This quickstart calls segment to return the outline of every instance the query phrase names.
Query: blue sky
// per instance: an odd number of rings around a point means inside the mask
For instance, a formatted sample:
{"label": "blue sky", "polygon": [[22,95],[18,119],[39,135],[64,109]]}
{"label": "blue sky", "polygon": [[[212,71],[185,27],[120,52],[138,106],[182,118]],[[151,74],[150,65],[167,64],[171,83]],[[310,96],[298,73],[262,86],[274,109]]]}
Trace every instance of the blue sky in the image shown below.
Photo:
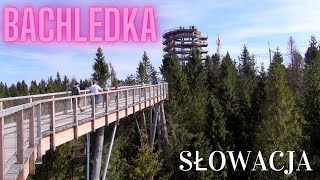
{"label": "blue sky", "polygon": [[219,33],[221,41],[221,53],[225,54],[228,50],[233,59],[237,60],[245,43],[250,52],[256,54],[258,66],[262,61],[268,67],[268,41],[273,51],[278,47],[282,53],[287,53],[287,43],[289,36],[293,36],[301,53],[305,53],[311,34],[319,38],[320,26],[320,1],[316,0],[303,1],[293,0],[258,0],[241,1],[231,0],[226,1],[208,0],[203,1],[197,0],[173,0],[151,1],[136,0],[124,1],[93,1],[60,0],[50,1],[26,1],[12,2],[8,0],[0,1],[2,17],[4,5],[22,7],[28,5],[39,7],[46,5],[63,6],[68,5],[72,7],[76,5],[87,10],[90,5],[137,5],[141,6],[148,5],[153,5],[156,11],[158,34],[158,42],[154,43],[124,44],[125,43],[78,44],[52,43],[48,44],[18,43],[4,43],[1,35],[0,48],[0,81],[10,84],[18,81],[25,80],[29,83],[32,79],[39,81],[55,75],[58,70],[62,74],[79,79],[90,78],[92,71],[93,59],[98,46],[102,46],[107,61],[112,63],[116,70],[119,78],[124,78],[128,75],[134,73],[144,50],[148,54],[152,63],[157,67],[161,66],[162,56],[162,34],[165,30],[181,26],[196,25],[203,34],[208,35],[209,54],[213,54],[216,50],[216,38]]}

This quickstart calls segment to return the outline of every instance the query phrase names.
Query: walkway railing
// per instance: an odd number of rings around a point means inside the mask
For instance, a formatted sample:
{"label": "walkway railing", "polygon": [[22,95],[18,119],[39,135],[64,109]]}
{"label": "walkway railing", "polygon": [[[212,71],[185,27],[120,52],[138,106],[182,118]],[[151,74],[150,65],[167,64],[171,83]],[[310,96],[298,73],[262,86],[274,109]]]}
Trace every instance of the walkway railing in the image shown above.
{"label": "walkway railing", "polygon": [[[129,87],[119,90],[103,92],[96,94],[89,93],[88,91],[82,91],[81,95],[75,96],[65,96],[69,93],[58,93],[37,95],[25,97],[20,99],[29,99],[30,102],[0,110],[0,179],[4,179],[5,175],[16,174],[26,162],[26,161],[35,156],[31,156],[35,149],[37,149],[37,156],[40,157],[42,156],[41,146],[38,145],[43,137],[50,136],[50,148],[53,149],[60,145],[55,137],[56,134],[68,128],[75,127],[74,138],[78,139],[78,126],[84,123],[91,121],[93,125],[92,131],[94,129],[95,119],[106,115],[110,113],[119,111],[126,108],[131,107],[138,103],[140,104],[149,100],[161,97],[168,94],[168,83],[164,83],[156,85],[150,85]],[[20,98],[18,97],[1,99],[0,102],[5,102]],[[30,173],[34,173],[34,169],[30,167]],[[30,159],[30,162],[35,161],[35,159]],[[78,101],[80,101],[78,106]]]}
{"label": "walkway railing", "polygon": [[[41,100],[48,99],[52,98],[53,96],[56,98],[69,96],[71,95],[71,91],[68,91],[64,92],[60,92],[52,93],[40,94],[23,96],[13,97],[4,98],[0,98],[0,110],[5,109],[16,106],[32,102]],[[124,89],[136,87],[140,87],[142,85],[137,85],[133,86],[122,86],[119,88]],[[81,96],[83,94],[88,94],[91,92],[88,90],[81,90],[80,92]]]}

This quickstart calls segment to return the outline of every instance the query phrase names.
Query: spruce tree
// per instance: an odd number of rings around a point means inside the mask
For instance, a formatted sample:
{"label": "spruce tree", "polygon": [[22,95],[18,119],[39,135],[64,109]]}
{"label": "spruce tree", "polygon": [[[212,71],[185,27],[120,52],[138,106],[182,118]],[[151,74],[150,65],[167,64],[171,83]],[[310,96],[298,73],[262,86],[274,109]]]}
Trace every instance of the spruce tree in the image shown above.
{"label": "spruce tree", "polygon": [[159,80],[158,73],[154,66],[151,66],[150,71],[150,83],[153,83],[154,84],[158,82]]}
{"label": "spruce tree", "polygon": [[130,179],[147,180],[152,180],[156,176],[162,165],[162,161],[159,158],[159,152],[152,152],[151,148],[146,144],[144,143],[139,147],[137,155],[132,159],[132,165],[130,169]]}
{"label": "spruce tree", "polygon": [[303,80],[302,78],[303,74],[303,58],[299,52],[296,46],[294,39],[291,37],[290,36],[288,43],[288,50],[289,56],[291,61],[288,67],[288,79],[289,85],[291,89],[295,95],[296,101],[300,96],[300,91],[302,90]]}
{"label": "spruce tree", "polygon": [[12,84],[9,88],[8,90],[9,94],[10,97],[14,97],[19,96],[19,92],[15,84]]}
{"label": "spruce tree", "polygon": [[69,80],[67,76],[64,76],[62,83],[62,91],[68,91],[69,89]]}
{"label": "spruce tree", "polygon": [[194,49],[189,60],[184,69],[186,73],[188,85],[190,90],[189,95],[191,100],[189,104],[188,103],[189,111],[186,113],[189,113],[188,125],[190,130],[190,132],[197,132],[202,129],[203,129],[205,123],[206,113],[205,115],[206,108],[205,108],[207,103],[206,103],[208,95],[207,84],[206,74],[205,67],[204,63],[202,61],[200,52],[198,49]]}
{"label": "spruce tree", "polygon": [[207,56],[205,63],[206,65],[207,78],[208,84],[208,88],[209,92],[211,92],[215,95],[219,94],[218,93],[220,77],[220,55],[216,53],[215,54],[210,57],[211,56]]}
{"label": "spruce tree", "polygon": [[253,118],[254,113],[252,110],[253,99],[252,99],[254,91],[257,86],[257,80],[255,68],[255,59],[253,55],[250,55],[248,50],[245,45],[241,54],[239,58],[239,68],[238,66],[239,74],[237,87],[238,87],[239,111],[239,121],[240,126],[238,127],[240,132],[241,132],[237,138],[238,142],[236,144],[236,148],[240,150],[246,150],[251,149],[252,144],[253,130],[256,124]]}
{"label": "spruce tree", "polygon": [[97,80],[97,81],[100,86],[104,86],[106,82],[109,77],[109,70],[108,65],[105,60],[105,57],[102,51],[102,49],[100,46],[97,50],[96,56],[94,63],[92,67],[93,67],[93,71],[94,71],[92,75],[92,79]]}
{"label": "spruce tree", "polygon": [[311,38],[310,44],[305,55],[305,65],[304,86],[305,88],[303,94],[303,115],[306,122],[304,129],[304,136],[305,136],[303,149],[305,148],[309,158],[310,164],[313,169],[313,173],[312,171],[304,174],[310,178],[310,179],[315,178],[320,176],[320,164],[319,166],[320,158],[319,156],[320,152],[319,146],[320,138],[319,130],[320,126],[320,66],[320,52],[318,46],[317,48],[317,43],[316,39],[313,35]]}
{"label": "spruce tree", "polygon": [[133,74],[129,74],[131,75],[128,75],[124,81],[124,84],[128,86],[132,86],[136,84],[136,82],[135,78]]}
{"label": "spruce tree", "polygon": [[6,83],[4,85],[4,97],[9,97],[10,95],[9,89]]}
{"label": "spruce tree", "polygon": [[40,91],[36,81],[31,81],[30,90],[29,88],[30,95],[40,94]]}
{"label": "spruce tree", "polygon": [[[124,142],[123,144],[123,139],[120,137],[115,139],[112,150],[110,162],[108,167],[108,171],[107,178],[110,179],[115,180],[119,180],[126,179],[127,172],[129,169],[129,164],[128,164],[126,159],[122,156],[121,151],[123,150]],[[110,148],[106,145],[104,154],[107,155],[107,150]],[[106,157],[102,158],[105,159]],[[104,169],[104,167],[101,168]]]}
{"label": "spruce tree", "polygon": [[18,96],[22,96],[23,93],[24,95],[22,85],[20,81],[19,80],[16,84],[16,87],[18,92]]}
{"label": "spruce tree", "polygon": [[138,65],[136,76],[137,82],[141,84],[146,82],[146,78],[147,76],[146,71],[146,67],[145,65],[141,60]]}
{"label": "spruce tree", "polygon": [[[17,83],[17,87],[19,92],[19,96],[24,96],[28,95],[29,91],[28,90],[28,86],[25,82],[23,79],[20,85],[20,82]],[[18,85],[19,83],[19,87]]]}
{"label": "spruce tree", "polygon": [[[256,151],[260,151],[264,154],[270,154],[275,151],[280,151],[285,152],[295,150],[298,146],[299,140],[301,137],[301,125],[298,118],[297,113],[295,110],[293,97],[288,85],[285,66],[283,64],[283,59],[280,52],[276,52],[272,61],[267,79],[265,88],[266,98],[263,104],[262,111],[262,123],[258,128],[256,133],[255,146]],[[260,173],[256,173],[256,178],[261,178],[267,175],[268,178],[277,179],[284,179],[289,178],[285,174],[271,171],[267,174]],[[288,158],[277,158],[275,162],[276,167],[284,166],[288,166]]]}
{"label": "spruce tree", "polygon": [[[225,152],[229,150],[229,146],[227,143],[227,139],[230,138],[230,135],[226,129],[226,119],[223,112],[222,108],[217,98],[212,94],[211,96],[210,94],[209,101],[207,111],[207,121],[206,126],[207,128],[205,132],[206,136],[209,140],[210,144],[212,147],[212,151],[218,151]],[[218,179],[226,179],[227,177],[227,168],[224,168],[222,171],[216,172],[211,176],[211,178]],[[220,161],[216,158],[213,163],[215,167],[219,167],[217,166],[220,165]]]}
{"label": "spruce tree", "polygon": [[[200,131],[195,134],[191,136],[191,138],[189,142],[186,146],[184,150],[189,151],[193,154],[192,155],[189,159],[194,162],[196,161],[196,151],[200,152],[199,153],[199,156],[203,158],[203,160],[200,164],[199,166],[202,167],[208,167],[209,162],[208,161],[210,154],[211,153],[213,148],[212,147],[210,143],[210,140],[208,139],[203,131]],[[209,169],[206,171],[196,171],[195,166],[193,166],[193,167],[190,171],[181,173],[181,179],[218,179],[216,175],[216,173]]]}
{"label": "spruce tree", "polygon": [[233,144],[235,140],[237,140],[241,132],[238,129],[240,125],[238,115],[239,117],[239,102],[237,96],[237,88],[236,90],[237,84],[237,71],[235,63],[232,60],[228,52],[227,52],[226,56],[222,59],[220,70],[221,74],[220,75],[221,80],[220,81],[219,89],[218,94],[219,102],[221,102],[222,108],[226,118],[226,125],[227,129],[231,134],[231,138],[228,143]]}
{"label": "spruce tree", "polygon": [[46,90],[45,94],[46,93],[51,93],[55,92],[55,88],[54,81],[52,77],[53,76],[50,76],[47,81]]}
{"label": "spruce tree", "polygon": [[184,148],[187,143],[188,137],[188,131],[186,127],[189,122],[188,115],[186,112],[188,112],[188,106],[190,102],[189,89],[186,76],[182,68],[178,59],[174,56],[170,56],[163,59],[161,68],[160,69],[165,81],[168,83],[169,89],[169,101],[166,101],[165,105],[167,126],[168,126],[169,142],[169,149],[165,152],[166,154],[165,162],[167,169],[173,173],[171,177],[176,179],[180,177],[181,171],[178,169],[179,163],[176,159]]}
{"label": "spruce tree", "polygon": [[109,64],[109,68],[111,71],[110,72],[110,76],[111,86],[114,87],[119,85],[119,80],[117,79],[116,72],[114,68],[110,62]]}
{"label": "spruce tree", "polygon": [[5,96],[5,86],[1,80],[0,85],[0,98],[4,98]]}
{"label": "spruce tree", "polygon": [[266,77],[267,77],[263,63],[261,63],[259,73],[257,76],[257,85],[254,91],[252,99],[252,107],[253,115],[252,115],[256,125],[257,125],[262,121],[262,117],[261,113],[262,105],[265,100],[265,95]]}
{"label": "spruce tree", "polygon": [[39,86],[38,84],[39,88],[40,94],[42,94],[46,93],[46,85],[47,85],[45,80],[42,79],[39,84]]}
{"label": "spruce tree", "polygon": [[59,73],[60,72],[57,72],[55,82],[54,80],[55,92],[59,92],[63,91],[62,82],[61,77]]}
{"label": "spruce tree", "polygon": [[152,64],[151,63],[149,58],[145,50],[142,56],[142,60],[139,62],[136,75],[136,79],[139,84],[143,83],[147,84],[148,83],[152,83],[152,80],[154,80],[155,70]]}

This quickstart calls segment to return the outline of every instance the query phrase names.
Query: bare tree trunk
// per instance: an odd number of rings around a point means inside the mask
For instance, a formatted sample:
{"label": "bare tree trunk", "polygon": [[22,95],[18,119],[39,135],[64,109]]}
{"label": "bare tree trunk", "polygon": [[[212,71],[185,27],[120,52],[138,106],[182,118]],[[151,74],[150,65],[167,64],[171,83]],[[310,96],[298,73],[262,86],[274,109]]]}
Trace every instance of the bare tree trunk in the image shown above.
{"label": "bare tree trunk", "polygon": [[94,160],[93,167],[92,179],[95,180],[99,180],[100,178],[100,174],[102,158],[103,149],[104,135],[105,127],[102,127],[98,129],[98,134],[96,139],[95,150]]}

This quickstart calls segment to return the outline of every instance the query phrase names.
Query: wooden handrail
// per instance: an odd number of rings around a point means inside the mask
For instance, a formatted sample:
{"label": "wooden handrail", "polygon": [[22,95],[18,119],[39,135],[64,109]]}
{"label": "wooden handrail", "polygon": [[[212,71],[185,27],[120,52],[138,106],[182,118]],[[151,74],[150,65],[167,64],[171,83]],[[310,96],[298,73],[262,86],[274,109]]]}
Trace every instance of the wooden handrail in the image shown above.
{"label": "wooden handrail", "polygon": [[[58,92],[54,93],[38,94],[34,95],[20,96],[14,97],[0,98],[0,102],[15,100],[24,99],[33,98],[44,97],[48,96],[48,97],[60,95],[66,95],[71,94],[71,91],[67,91],[65,92]],[[136,85],[132,86],[123,86],[119,87],[122,88],[123,90],[123,88],[127,89],[127,87],[139,87],[142,85]],[[80,93],[89,92],[91,91],[89,90],[81,90]],[[113,88],[115,87],[110,87]]]}
{"label": "wooden handrail", "polygon": [[[135,89],[139,89],[140,92],[142,88],[152,87],[156,87],[161,85],[162,84],[166,84],[168,83],[162,83],[161,84],[140,86],[139,85],[138,88],[134,88],[138,86],[135,86],[133,88],[129,88],[117,90],[112,90],[96,93],[97,94],[93,93],[79,95],[62,97],[56,98],[54,98],[54,101],[58,101],[63,100],[81,97],[83,97],[97,95],[101,95],[105,94],[121,92],[123,91]],[[25,109],[31,108],[32,106],[36,106],[36,105],[52,101],[52,98],[48,99],[40,100],[24,104],[8,108],[1,111],[0,112],[0,117],[4,117],[22,110]],[[140,100],[140,96],[141,96],[140,94],[139,98]],[[49,95],[48,93],[47,96]],[[53,97],[52,95],[51,97]]]}

